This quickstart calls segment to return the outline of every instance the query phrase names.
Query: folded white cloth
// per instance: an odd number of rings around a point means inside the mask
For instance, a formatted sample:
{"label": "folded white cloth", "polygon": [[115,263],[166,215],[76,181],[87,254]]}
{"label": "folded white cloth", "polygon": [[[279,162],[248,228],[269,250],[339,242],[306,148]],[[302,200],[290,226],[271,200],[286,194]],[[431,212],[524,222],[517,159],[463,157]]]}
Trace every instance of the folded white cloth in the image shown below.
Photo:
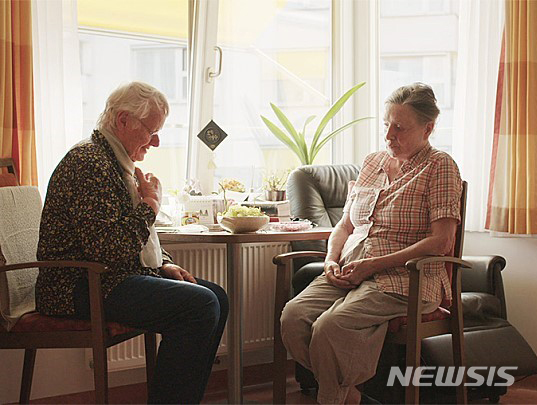
{"label": "folded white cloth", "polygon": [[[124,147],[117,137],[104,129],[99,129],[110,145],[119,163],[123,170],[122,176],[131,197],[134,207],[141,203],[141,198],[139,194],[135,178],[135,165],[128,155]],[[140,259],[142,266],[157,269],[162,266],[162,252],[154,223],[149,229],[150,235],[140,254]]]}
{"label": "folded white cloth", "polygon": [[[39,236],[39,229],[42,205],[38,189],[30,186],[22,186],[18,187],[0,187],[0,248],[7,264],[36,261],[36,255]],[[1,316],[0,321],[6,330],[10,330],[22,315],[35,310],[35,284],[38,272],[38,268],[33,268],[0,273],[0,308]]]}

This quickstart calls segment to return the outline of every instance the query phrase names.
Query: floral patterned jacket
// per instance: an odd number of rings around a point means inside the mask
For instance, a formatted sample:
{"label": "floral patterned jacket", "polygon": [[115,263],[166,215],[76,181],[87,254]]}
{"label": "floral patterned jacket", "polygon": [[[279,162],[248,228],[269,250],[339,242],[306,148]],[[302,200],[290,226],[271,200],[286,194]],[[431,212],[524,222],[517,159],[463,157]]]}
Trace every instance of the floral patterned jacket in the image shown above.
{"label": "floral patterned jacket", "polygon": [[[95,261],[106,264],[110,271],[102,275],[102,295],[106,298],[112,289],[130,275],[149,275],[158,277],[158,269],[145,268],[141,266],[139,254],[149,237],[148,227],[155,222],[155,214],[148,204],[142,203],[133,208],[130,196],[122,178],[121,169],[112,149],[101,133],[94,131],[91,138],[78,144],[69,151],[56,168],[50,180],[42,214],[37,256],[39,260],[72,260]],[[48,315],[74,315],[73,291],[78,280],[85,275],[85,271],[79,268],[40,268],[36,286],[36,307],[40,313]],[[164,262],[171,262],[169,255],[163,251]]]}

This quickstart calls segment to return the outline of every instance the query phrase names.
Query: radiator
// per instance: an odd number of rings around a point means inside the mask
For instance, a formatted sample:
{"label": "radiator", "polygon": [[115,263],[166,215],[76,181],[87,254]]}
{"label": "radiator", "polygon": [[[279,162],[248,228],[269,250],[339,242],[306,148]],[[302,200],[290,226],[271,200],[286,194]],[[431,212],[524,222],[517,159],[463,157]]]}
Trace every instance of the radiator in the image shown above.
{"label": "radiator", "polygon": [[[272,258],[276,255],[290,250],[289,243],[285,242],[261,243],[243,245],[242,250],[243,292],[243,348],[245,352],[265,351],[271,348],[273,337],[273,310],[274,306],[275,266],[272,262]],[[194,276],[212,281],[226,288],[226,250],[225,245],[206,244],[167,244],[162,246],[172,255],[174,262],[191,272]],[[123,370],[145,366],[145,353],[143,336],[139,336],[108,349],[108,367],[109,371]],[[219,357],[226,354],[227,335],[225,330],[218,353]],[[92,365],[92,352],[89,348],[86,352],[87,365]]]}

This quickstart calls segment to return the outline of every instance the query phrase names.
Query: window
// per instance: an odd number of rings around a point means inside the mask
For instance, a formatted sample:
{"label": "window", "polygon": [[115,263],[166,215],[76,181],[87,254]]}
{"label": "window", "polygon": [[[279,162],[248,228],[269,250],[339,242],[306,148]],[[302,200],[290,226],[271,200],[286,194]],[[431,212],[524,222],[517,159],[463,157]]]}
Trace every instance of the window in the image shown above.
{"label": "window", "polygon": [[134,73],[134,77],[138,80],[151,83],[165,94],[169,102],[173,104],[186,104],[188,87],[187,66],[187,58],[186,45],[182,46],[178,45],[174,46],[166,45],[154,46],[132,46],[131,51],[133,57]]}
{"label": "window", "polygon": [[448,0],[382,0],[380,4],[381,17],[417,16],[418,15],[434,15],[445,14],[454,9],[457,5],[458,1]]}
{"label": "window", "polygon": [[[453,96],[455,85],[455,69],[457,54],[458,29],[457,0],[422,1],[418,0],[380,0],[381,15],[379,33],[380,52],[379,75],[379,109],[381,117],[384,112],[384,102],[391,92],[400,86],[418,81],[431,85],[435,93],[441,111],[435,130],[430,139],[431,144],[438,149],[451,153],[453,118]],[[381,146],[384,141],[380,139]]]}
{"label": "window", "polygon": [[160,133],[160,147],[152,149],[143,162],[137,163],[144,172],[151,171],[161,180],[164,190],[177,188],[183,183],[185,176],[185,163],[188,118],[186,77],[184,58],[186,54],[186,44],[163,44],[149,36],[143,39],[127,37],[109,33],[105,35],[100,31],[86,29],[80,33],[81,49],[81,63],[83,86],[83,100],[84,132],[88,137],[95,127],[99,114],[103,111],[107,96],[120,84],[133,80],[144,81],[156,87],[165,94],[170,105],[170,113],[164,127]]}
{"label": "window", "polygon": [[[199,29],[209,31],[217,26],[215,40],[206,42],[197,52],[203,52],[217,45],[223,50],[222,74],[213,80],[214,94],[209,97],[212,101],[189,107],[205,111],[189,113],[203,117],[198,124],[202,127],[212,118],[229,135],[212,153],[191,134],[193,146],[189,149],[188,131],[189,119],[187,44],[186,32],[168,34],[159,25],[159,18],[163,18],[163,11],[149,3],[133,5],[119,23],[107,18],[119,6],[114,2],[79,0],[81,62],[83,75],[84,129],[87,134],[91,132],[109,94],[118,84],[133,80],[140,80],[153,85],[166,95],[170,104],[170,114],[162,131],[160,147],[149,152],[140,166],[144,171],[151,171],[159,177],[165,190],[181,188],[187,175],[186,163],[195,153],[196,167],[188,175],[193,178],[202,178],[203,192],[209,193],[218,189],[218,182],[224,178],[234,178],[243,182],[246,188],[261,188],[265,174],[299,166],[299,161],[285,145],[281,144],[263,124],[260,114],[278,123],[270,107],[270,102],[280,106],[296,126],[301,128],[307,117],[324,113],[329,105],[331,96],[331,0],[264,0],[258,3],[247,0],[212,1],[200,4],[207,9],[219,11],[200,24]],[[171,26],[185,24],[187,12],[187,0],[180,0],[181,7],[164,21]],[[329,145],[317,156],[316,163],[329,163],[331,158]],[[206,65],[195,67],[206,72]]]}
{"label": "window", "polygon": [[[188,0],[179,0],[174,2],[175,10],[164,10],[147,3],[129,3],[127,9],[123,0],[109,2],[90,0],[78,0],[79,33],[83,92],[84,133],[89,136],[94,128],[99,115],[103,111],[107,96],[120,84],[135,80],[147,82],[162,91],[167,97],[170,107],[170,113],[160,134],[160,147],[152,149],[143,161],[137,164],[145,172],[153,172],[161,181],[165,191],[183,186],[186,175],[186,163],[188,128],[188,119],[187,96],[188,91],[187,60],[187,35],[186,22],[188,18]],[[121,10],[123,18],[119,19],[110,17]]]}
{"label": "window", "polygon": [[[244,183],[247,188],[259,188],[268,173],[293,168],[301,164],[288,147],[279,142],[265,126],[259,116],[262,115],[279,124],[270,106],[272,102],[282,109],[296,127],[301,129],[308,116],[315,115],[320,118],[330,103],[331,76],[330,71],[331,28],[330,23],[331,1],[327,0],[281,2],[276,0],[265,0],[261,2],[238,0],[229,0],[220,4],[223,9],[219,14],[217,44],[223,48],[223,65],[222,74],[215,82],[215,92],[213,108],[214,120],[228,133],[228,137],[214,152],[215,169],[213,183],[214,189],[222,178],[235,178]],[[330,147],[325,147],[316,160],[317,164],[330,163]]]}

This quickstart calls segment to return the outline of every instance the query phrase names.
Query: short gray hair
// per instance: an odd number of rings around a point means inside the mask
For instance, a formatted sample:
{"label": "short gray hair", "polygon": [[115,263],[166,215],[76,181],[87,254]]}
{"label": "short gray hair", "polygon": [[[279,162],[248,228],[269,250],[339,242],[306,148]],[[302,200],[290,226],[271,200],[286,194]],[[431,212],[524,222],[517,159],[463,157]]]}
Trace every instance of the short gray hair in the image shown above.
{"label": "short gray hair", "polygon": [[417,82],[412,84],[400,87],[393,92],[387,99],[385,103],[388,108],[391,105],[409,105],[416,113],[419,121],[424,124],[428,122],[435,122],[440,112],[440,111],[436,104],[437,100],[431,87],[423,83]]}
{"label": "short gray hair", "polygon": [[117,113],[123,111],[131,113],[139,119],[147,118],[151,112],[155,110],[162,113],[166,117],[169,112],[169,105],[164,94],[149,84],[135,81],[127,84],[122,85],[112,92],[107,100],[105,109],[98,118],[97,125],[97,129],[107,129],[111,131],[116,129],[116,121]]}

